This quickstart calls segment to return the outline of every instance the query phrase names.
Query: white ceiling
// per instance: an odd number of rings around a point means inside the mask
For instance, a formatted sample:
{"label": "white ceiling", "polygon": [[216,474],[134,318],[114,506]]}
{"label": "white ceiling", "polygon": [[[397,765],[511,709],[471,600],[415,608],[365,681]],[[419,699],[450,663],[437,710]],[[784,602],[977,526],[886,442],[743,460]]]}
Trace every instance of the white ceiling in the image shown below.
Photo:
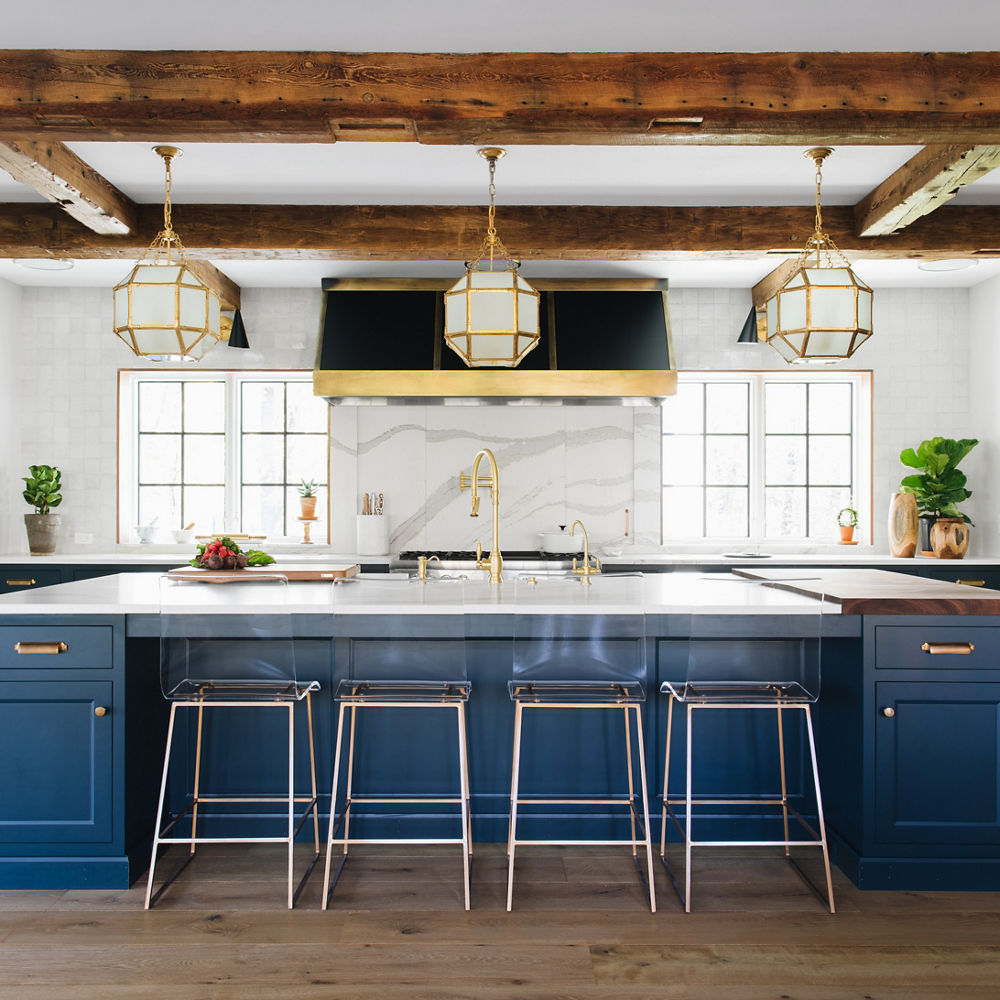
{"label": "white ceiling", "polygon": [[890,0],[768,0],[752,4],[742,0],[524,0],[479,5],[463,0],[185,0],[147,9],[133,0],[48,0],[44,5],[10,1],[3,6],[1,46],[10,48],[179,49],[452,52],[565,51],[1000,51],[1000,21],[994,0],[909,0],[904,4]]}
{"label": "white ceiling", "polygon": [[[370,0],[366,3],[306,0],[173,0],[170,17],[146,18],[134,2],[91,0],[83,18],[77,1],[53,0],[44,5],[5,5],[1,46],[14,48],[239,49],[370,51],[517,51],[1000,50],[1000,21],[994,4],[983,0],[951,0],[946,18],[935,0],[911,0],[902,18],[897,3],[843,0],[833,8],[816,0],[770,0],[765,6],[727,0],[538,0],[480,8],[457,0]],[[486,168],[472,148],[344,141],[327,145],[183,143],[185,154],[174,166],[174,203],[373,204],[486,204]],[[812,169],[799,147],[558,147],[514,146],[497,168],[498,227],[505,204],[708,205],[809,205],[813,198]],[[532,274],[668,276],[675,285],[748,287],[774,267],[774,257],[753,261],[688,261],[663,263],[531,262]],[[450,275],[454,263],[225,262],[218,265],[242,286],[314,286],[324,276],[355,274]],[[826,205],[855,204],[920,147],[840,147],[825,166],[823,192]],[[162,165],[147,143],[69,143],[70,147],[135,201],[162,202]],[[964,271],[924,273],[908,260],[859,263],[858,273],[875,285],[972,285],[1000,272],[1000,262],[985,260]],[[114,284],[122,275],[122,262],[80,261],[72,271],[38,272],[0,260],[0,277],[21,284]],[[1000,205],[1000,170],[960,192],[955,203]],[[41,197],[0,171],[0,201],[42,201]]]}

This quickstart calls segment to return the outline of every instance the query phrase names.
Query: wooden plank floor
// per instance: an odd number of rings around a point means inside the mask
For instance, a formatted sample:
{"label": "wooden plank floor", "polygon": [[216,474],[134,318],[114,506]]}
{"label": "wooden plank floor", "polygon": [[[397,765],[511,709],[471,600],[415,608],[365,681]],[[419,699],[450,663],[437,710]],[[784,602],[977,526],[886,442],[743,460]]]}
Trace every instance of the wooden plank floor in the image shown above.
{"label": "wooden plank floor", "polygon": [[0,999],[30,1000],[257,998],[381,1000],[602,1000],[613,997],[628,1000],[996,1000],[1000,995],[1000,893],[862,893],[837,874],[837,914],[831,917],[781,858],[755,852],[704,855],[695,865],[694,913],[685,916],[657,858],[658,913],[651,914],[629,854],[612,849],[526,848],[518,855],[514,913],[505,913],[506,862],[500,845],[477,845],[473,869],[473,911],[462,909],[460,852],[454,848],[354,848],[328,912],[319,911],[321,867],[314,874],[294,912],[284,909],[283,854],[269,846],[206,847],[149,914],[142,910],[144,883],[123,891],[0,891]]}

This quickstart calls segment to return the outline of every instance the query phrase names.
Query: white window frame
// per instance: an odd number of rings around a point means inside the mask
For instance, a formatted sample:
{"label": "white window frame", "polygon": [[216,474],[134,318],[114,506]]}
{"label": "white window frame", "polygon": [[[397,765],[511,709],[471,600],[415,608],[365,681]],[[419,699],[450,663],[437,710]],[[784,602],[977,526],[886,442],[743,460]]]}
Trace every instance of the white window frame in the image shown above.
{"label": "white window frame", "polygon": [[[765,537],[764,386],[766,382],[851,382],[854,387],[852,395],[852,472],[854,506],[859,516],[861,540],[871,544],[873,536],[872,519],[872,479],[873,457],[872,421],[873,375],[870,370],[850,370],[819,371],[800,369],[787,371],[763,370],[731,371],[678,371],[678,383],[749,383],[749,461],[748,476],[749,536],[693,536],[686,538],[668,537],[660,530],[664,544],[715,543],[739,543],[757,545],[807,544],[811,546],[824,543],[824,539],[805,536]],[[661,525],[672,513],[665,503],[662,446],[660,452],[660,483]],[[669,409],[661,409],[661,439],[668,431]],[[831,526],[831,543],[834,534]]]}
{"label": "white window frame", "polygon": [[[242,483],[240,385],[250,382],[312,382],[312,370],[271,370],[185,369],[120,369],[118,384],[118,425],[117,540],[120,544],[139,542],[134,530],[137,523],[138,499],[137,453],[138,449],[138,386],[143,381],[181,382],[196,381],[222,381],[226,383],[225,448],[225,495],[224,516],[227,529],[240,524]],[[326,486],[326,543],[330,541],[329,490]],[[330,483],[329,453],[330,418],[327,414],[327,464],[325,482]],[[274,541],[301,541],[289,535],[270,539]]]}

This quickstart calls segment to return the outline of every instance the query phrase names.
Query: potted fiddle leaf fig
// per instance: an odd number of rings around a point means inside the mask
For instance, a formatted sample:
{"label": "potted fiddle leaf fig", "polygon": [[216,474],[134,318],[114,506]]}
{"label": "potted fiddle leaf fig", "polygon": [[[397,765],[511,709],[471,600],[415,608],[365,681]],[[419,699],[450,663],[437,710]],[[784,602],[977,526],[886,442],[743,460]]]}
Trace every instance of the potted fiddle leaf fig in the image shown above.
{"label": "potted fiddle leaf fig", "polygon": [[22,477],[25,485],[22,495],[27,503],[35,508],[35,513],[24,515],[30,554],[35,555],[48,555],[55,552],[61,518],[60,515],[52,513],[52,508],[58,507],[62,503],[60,469],[47,465],[30,465],[30,477]]}
{"label": "potted fiddle leaf fig", "polygon": [[923,554],[947,558],[961,558],[967,550],[969,538],[967,525],[973,524],[969,516],[958,509],[958,504],[972,496],[972,492],[966,488],[967,478],[956,466],[978,443],[977,439],[951,439],[936,437],[922,442],[917,449],[907,448],[900,453],[900,460],[904,465],[918,471],[901,479],[900,492],[912,494],[915,498],[921,525],[920,549]]}

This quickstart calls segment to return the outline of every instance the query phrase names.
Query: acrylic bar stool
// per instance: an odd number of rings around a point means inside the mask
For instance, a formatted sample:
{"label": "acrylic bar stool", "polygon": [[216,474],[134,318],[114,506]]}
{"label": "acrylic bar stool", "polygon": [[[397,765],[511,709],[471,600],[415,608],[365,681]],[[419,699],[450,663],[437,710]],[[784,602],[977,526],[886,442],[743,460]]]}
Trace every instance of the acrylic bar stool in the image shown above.
{"label": "acrylic bar stool", "polygon": [[[287,903],[291,909],[319,858],[319,830],[311,694],[319,689],[318,682],[297,680],[287,579],[279,575],[214,576],[203,571],[160,578],[160,670],[162,691],[171,708],[145,903],[148,910],[194,858],[198,844],[265,843],[287,844]],[[241,720],[243,745],[256,748],[268,735],[261,727],[265,708],[287,713],[287,791],[282,794],[221,795],[204,793],[206,708],[213,721],[221,709],[251,709]],[[217,804],[282,804],[288,808],[268,819],[287,823],[284,836],[210,837],[198,835],[199,812]],[[180,813],[163,826],[172,751],[179,709],[196,714],[192,791]],[[295,795],[295,717],[297,705],[304,702],[306,707],[311,793]],[[315,853],[297,886],[294,881],[294,840],[311,813]],[[189,849],[183,860],[154,893],[155,866],[161,845],[187,845]],[[188,815],[190,819],[190,837],[173,833]],[[296,804],[305,806],[296,823]]]}
{"label": "acrylic bar stool", "polygon": [[[527,578],[515,582],[513,676],[508,690],[515,709],[508,845],[507,911],[512,909],[516,849],[522,847],[550,845],[569,846],[629,846],[641,880],[646,884],[651,912],[656,910],[641,705],[645,702],[646,650],[641,577],[624,575],[599,578],[585,586],[576,578]],[[627,792],[568,795],[525,793],[522,789],[526,761],[521,756],[526,718],[535,718],[543,711],[605,712],[622,719]],[[534,807],[539,806],[611,806],[628,811],[630,834],[629,839],[526,839],[518,836],[518,821],[531,820]],[[646,849],[646,873],[639,859],[638,848]],[[529,762],[531,772],[542,770],[537,760]],[[602,606],[598,615],[588,606],[595,601]],[[638,761],[638,788],[634,773]]]}
{"label": "acrylic bar stool", "polygon": [[[439,605],[439,613],[424,616],[429,635],[402,643],[388,635],[385,621],[375,622],[379,636],[368,642],[354,642],[349,663],[341,666],[352,676],[340,680],[334,697],[339,705],[322,905],[325,910],[345,866],[350,845],[386,844],[409,845],[462,845],[464,908],[471,909],[470,870],[472,851],[466,706],[472,689],[467,677],[462,585],[453,581],[412,581],[404,586],[420,587],[414,594],[427,606]],[[430,726],[442,726],[441,713],[454,714],[458,787],[455,794],[406,795],[392,792],[358,794],[355,788],[357,773],[365,758],[366,748],[361,717],[372,711],[410,713],[419,709]],[[460,837],[359,837],[351,835],[352,813],[356,806],[458,806],[455,818],[460,822]],[[339,614],[350,614],[352,597],[365,583],[350,581],[333,588]],[[434,728],[420,738],[424,745],[417,747],[402,741],[391,749],[401,761],[412,761],[441,730]],[[394,814],[393,822],[405,824],[420,823],[419,815]],[[346,771],[343,807],[339,806],[341,771]],[[334,849],[340,850],[340,861],[331,878]],[[363,812],[354,822],[379,818]],[[391,738],[404,729],[402,725],[388,729]]]}
{"label": "acrylic bar stool", "polygon": [[[756,626],[766,618],[748,616],[747,639],[725,638],[709,631],[707,616],[691,615],[687,626],[680,634],[688,638],[671,641],[661,669],[674,670],[678,679],[663,682],[660,692],[669,696],[668,704],[661,817],[660,856],[686,912],[691,910],[692,853],[694,848],[780,847],[794,870],[833,914],[835,906],[811,709],[820,691],[823,602],[794,593],[783,587],[805,585],[814,592],[821,581],[801,578],[789,581],[780,589],[769,583],[720,576],[703,582],[715,590],[721,604],[737,593],[745,594],[756,611],[772,606],[780,620],[781,635],[761,636]],[[696,758],[694,717],[707,711],[727,713],[774,713],[778,788],[773,795],[694,794],[693,770]],[[759,807],[759,822],[766,822],[766,813],[780,814],[783,836],[770,839],[694,838],[693,821],[735,822],[735,816],[705,814],[703,807]],[[788,729],[799,739],[791,745],[803,753],[808,749],[818,831],[793,804],[788,779]],[[670,772],[675,704],[686,708],[684,796],[670,795]],[[825,872],[826,898],[792,856],[792,848],[820,848]],[[683,890],[666,857],[668,821],[677,831],[684,846],[684,885]],[[760,734],[747,719],[746,743],[735,751],[740,760],[752,759],[761,748]],[[789,727],[785,717],[787,712],[799,713],[803,727]],[[805,832],[797,839],[791,832],[790,820]],[[727,628],[732,635],[735,620],[730,616]],[[675,808],[683,806],[683,825]]]}

